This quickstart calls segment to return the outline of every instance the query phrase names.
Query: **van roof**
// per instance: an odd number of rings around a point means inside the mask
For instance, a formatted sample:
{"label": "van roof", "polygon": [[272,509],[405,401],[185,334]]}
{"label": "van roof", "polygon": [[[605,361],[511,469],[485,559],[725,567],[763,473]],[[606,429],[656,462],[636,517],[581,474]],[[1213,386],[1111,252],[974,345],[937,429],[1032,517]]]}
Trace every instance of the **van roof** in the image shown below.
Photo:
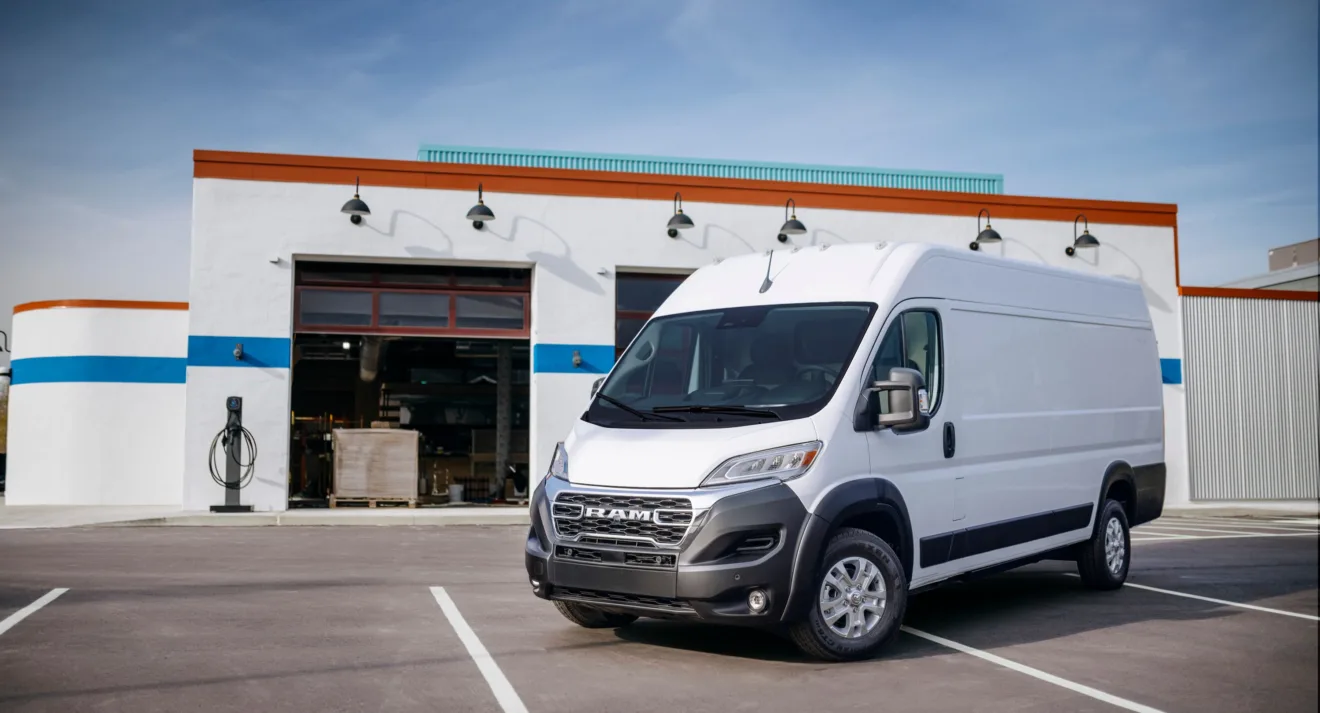
{"label": "van roof", "polygon": [[[927,243],[880,242],[811,246],[740,255],[700,268],[685,280],[657,311],[657,315],[699,311],[726,307],[817,302],[876,302],[883,308],[910,298],[939,298],[1095,316],[1150,324],[1149,311],[1139,283],[1132,280],[1098,275]],[[772,283],[764,293],[760,289],[767,276]]]}

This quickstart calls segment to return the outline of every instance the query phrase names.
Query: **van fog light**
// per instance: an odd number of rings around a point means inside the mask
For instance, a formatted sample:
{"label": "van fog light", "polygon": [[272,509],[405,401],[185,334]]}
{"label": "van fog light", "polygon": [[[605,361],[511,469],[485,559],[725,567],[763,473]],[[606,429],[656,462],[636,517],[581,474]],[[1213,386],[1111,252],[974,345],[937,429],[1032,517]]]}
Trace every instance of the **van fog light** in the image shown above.
{"label": "van fog light", "polygon": [[530,583],[531,587],[535,593],[540,590],[541,586],[541,581],[535,578],[531,578]]}
{"label": "van fog light", "polygon": [[764,612],[768,604],[768,595],[762,590],[758,589],[752,591],[748,597],[748,606],[752,613],[759,614]]}

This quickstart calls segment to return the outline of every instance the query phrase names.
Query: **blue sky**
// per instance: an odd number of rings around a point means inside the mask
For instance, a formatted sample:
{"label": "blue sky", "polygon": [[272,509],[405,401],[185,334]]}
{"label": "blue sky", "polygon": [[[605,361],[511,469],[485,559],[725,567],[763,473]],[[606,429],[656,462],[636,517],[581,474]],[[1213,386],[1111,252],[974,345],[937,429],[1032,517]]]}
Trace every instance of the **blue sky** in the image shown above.
{"label": "blue sky", "polygon": [[1268,247],[1317,237],[1317,3],[1313,0],[1116,0],[1104,3],[1033,1],[898,2],[605,0],[363,3],[340,0],[261,2],[156,1],[80,2],[9,1],[0,32],[0,329],[15,302],[64,297],[186,299],[192,148],[208,148],[412,159],[423,142],[1001,173],[1010,193],[1179,203],[1183,283],[1215,285],[1265,270]]}

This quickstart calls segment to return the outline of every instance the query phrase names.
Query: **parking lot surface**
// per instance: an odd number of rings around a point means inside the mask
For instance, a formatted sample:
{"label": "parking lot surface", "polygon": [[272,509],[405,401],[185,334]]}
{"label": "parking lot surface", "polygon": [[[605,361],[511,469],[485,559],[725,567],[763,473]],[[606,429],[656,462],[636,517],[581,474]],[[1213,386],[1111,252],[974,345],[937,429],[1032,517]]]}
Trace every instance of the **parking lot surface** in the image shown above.
{"label": "parking lot surface", "polygon": [[1315,711],[1317,706],[1317,544],[1315,520],[1164,518],[1135,531],[1130,586],[1108,594],[1084,590],[1067,563],[1045,563],[920,595],[910,601],[905,632],[885,657],[858,663],[826,664],[804,658],[789,641],[764,632],[645,620],[618,630],[577,629],[529,592],[522,565],[523,527],[83,528],[0,532],[0,711],[514,711],[590,713],[596,711],[949,711]]}

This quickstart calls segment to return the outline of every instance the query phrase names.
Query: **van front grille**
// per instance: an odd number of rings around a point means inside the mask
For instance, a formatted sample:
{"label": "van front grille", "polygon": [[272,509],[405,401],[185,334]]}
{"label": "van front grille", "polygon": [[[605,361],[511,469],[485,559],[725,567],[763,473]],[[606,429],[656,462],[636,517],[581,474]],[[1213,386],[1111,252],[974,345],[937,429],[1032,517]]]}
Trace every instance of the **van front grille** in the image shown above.
{"label": "van front grille", "polygon": [[561,539],[602,544],[607,540],[612,544],[628,547],[673,549],[679,546],[693,521],[692,502],[686,498],[615,495],[575,492],[560,492],[552,506],[552,516],[556,532]]}

